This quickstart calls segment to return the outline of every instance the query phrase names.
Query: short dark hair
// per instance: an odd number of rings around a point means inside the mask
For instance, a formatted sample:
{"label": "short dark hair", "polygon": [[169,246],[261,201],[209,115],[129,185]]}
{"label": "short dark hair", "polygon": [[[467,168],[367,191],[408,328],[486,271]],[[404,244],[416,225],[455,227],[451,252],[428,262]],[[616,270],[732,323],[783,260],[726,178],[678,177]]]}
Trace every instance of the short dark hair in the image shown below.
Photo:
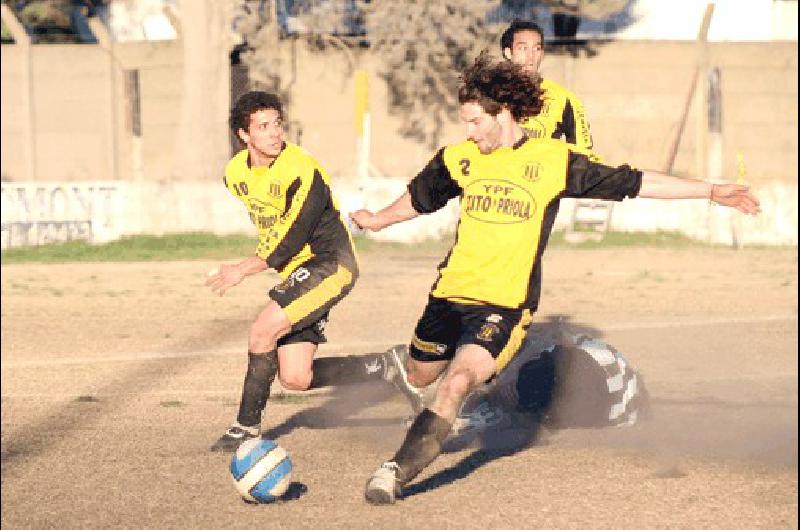
{"label": "short dark hair", "polygon": [[229,118],[229,125],[235,136],[239,129],[248,130],[250,121],[250,116],[258,110],[273,109],[277,111],[281,119],[284,119],[283,107],[280,98],[275,94],[262,91],[248,91],[239,97],[231,110]]}
{"label": "short dark hair", "polygon": [[460,104],[471,102],[477,103],[489,114],[496,116],[503,108],[507,108],[515,120],[519,122],[540,112],[542,104],[541,78],[538,74],[530,75],[519,66],[509,61],[493,59],[485,49],[470,67],[463,72],[458,96]]}
{"label": "short dark hair", "polygon": [[542,43],[544,43],[544,33],[542,28],[535,22],[527,20],[514,19],[509,26],[503,33],[501,37],[501,52],[504,52],[505,48],[513,48],[513,40],[516,33],[522,31],[533,31],[539,34]]}

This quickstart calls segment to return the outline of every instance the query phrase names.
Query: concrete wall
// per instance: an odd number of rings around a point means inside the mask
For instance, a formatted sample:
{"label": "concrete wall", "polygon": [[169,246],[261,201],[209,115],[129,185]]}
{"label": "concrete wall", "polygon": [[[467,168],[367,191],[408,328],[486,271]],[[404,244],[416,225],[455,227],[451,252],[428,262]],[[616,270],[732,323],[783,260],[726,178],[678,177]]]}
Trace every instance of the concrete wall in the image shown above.
{"label": "concrete wall", "polygon": [[[144,178],[157,180],[168,178],[172,170],[172,154],[181,96],[181,47],[178,41],[149,43],[118,44],[109,52],[97,45],[40,45],[30,47],[30,56],[14,45],[0,45],[2,56],[2,122],[0,133],[3,153],[2,168],[3,180],[68,181],[93,180],[129,180],[134,179],[131,140],[131,108],[125,85],[124,70],[139,69],[140,81]],[[27,122],[32,123],[34,152],[33,171],[29,171],[25,158],[27,139],[23,132]],[[31,68],[30,84],[23,81],[26,60]]]}
{"label": "concrete wall", "polygon": [[[6,180],[65,180],[132,179],[128,107],[122,74],[127,68],[140,70],[144,179],[193,178],[172,169],[182,90],[182,53],[180,41],[116,43],[111,55],[94,45],[44,45],[31,47],[31,88],[37,174],[29,175],[22,163],[26,139],[19,131],[30,113],[23,103],[23,56],[14,45],[2,45],[2,150],[2,174]],[[592,58],[547,55],[542,67],[544,75],[567,85],[582,98],[591,120],[597,151],[612,163],[630,161],[642,167],[661,168],[665,163],[690,86],[697,58],[697,46],[687,42],[623,41],[594,45],[596,53]],[[724,174],[734,175],[737,151],[742,151],[751,181],[797,180],[797,43],[713,43],[709,45],[709,64],[721,69],[723,110]],[[349,178],[355,165],[354,88],[346,57],[339,52],[312,53],[299,46],[289,117],[303,125],[303,144],[324,162],[335,176]],[[398,119],[386,112],[386,87],[377,74],[377,61],[367,53],[357,58],[357,65],[371,73],[370,102],[372,117],[372,161],[384,174],[403,178],[411,176],[433,151],[428,147],[397,136]],[[692,175],[704,171],[696,152],[697,134],[705,122],[698,100],[693,103],[674,170]],[[442,142],[457,141],[463,134],[459,123],[447,124]],[[198,139],[209,131],[197,131]]]}
{"label": "concrete wall", "polygon": [[[592,58],[546,55],[542,68],[544,75],[569,87],[583,100],[591,122],[597,151],[608,161],[614,163],[630,162],[640,167],[663,169],[690,90],[698,53],[695,44],[684,42],[623,42],[594,45],[597,54]],[[723,170],[725,175],[736,175],[736,151],[742,151],[750,180],[754,183],[776,180],[797,182],[797,47],[795,43],[714,43],[709,46],[709,65],[720,67],[722,83]],[[325,59],[326,69],[316,65],[322,59],[301,51],[290,113],[304,125],[304,145],[329,166],[333,174],[350,175],[354,164],[353,83],[342,79],[338,72],[346,67],[344,57],[334,55]],[[372,161],[385,174],[408,179],[431,156],[433,149],[396,136],[399,119],[386,112],[386,87],[379,79],[375,59],[365,54],[358,64],[371,72],[370,99],[372,118]],[[697,104],[703,100],[697,97],[692,104],[674,168],[677,173],[705,176],[705,159],[696,152],[699,131],[706,127],[705,109]],[[441,144],[463,138],[462,126],[454,121],[447,126]]]}
{"label": "concrete wall", "polygon": [[[2,219],[1,244],[3,249],[18,246],[37,245],[70,240],[83,240],[100,243],[117,239],[122,235],[188,232],[241,233],[256,234],[242,205],[216,182],[177,182],[84,181],[79,182],[4,182],[0,192]],[[663,201],[640,199],[614,203],[611,229],[619,231],[675,231],[703,241],[721,244],[797,244],[797,186],[786,183],[773,183],[759,189],[765,213],[754,219],[701,200]],[[379,240],[413,242],[440,237],[453,231],[458,217],[458,201],[452,201],[442,210],[369,236]],[[399,179],[374,178],[362,189],[342,180],[335,182],[334,190],[342,211],[346,213],[362,207],[377,209],[389,203],[403,192],[406,183]],[[563,230],[571,220],[574,200],[564,199],[554,228]]]}
{"label": "concrete wall", "polygon": [[[236,206],[217,206],[228,199],[218,180],[224,168],[210,168],[204,178],[183,171],[175,162],[183,87],[181,41],[156,42],[116,43],[110,53],[96,46],[42,45],[29,48],[1,45],[2,153],[4,244],[23,239],[11,237],[10,223],[25,223],[51,216],[46,208],[35,215],[9,186],[90,186],[113,181],[126,205],[118,211],[118,233],[159,233],[201,229],[222,232],[251,230]],[[434,149],[398,136],[399,119],[386,109],[387,87],[379,78],[377,60],[366,51],[356,55],[354,64],[341,52],[313,53],[298,45],[289,118],[303,126],[302,144],[330,171],[347,204],[380,206],[428,161]],[[747,170],[746,178],[772,209],[748,229],[750,242],[797,243],[797,43],[711,43],[708,49],[708,65],[720,67],[722,90],[723,175],[736,178],[736,153],[742,153]],[[688,94],[699,51],[694,43],[625,41],[594,45],[594,56],[547,55],[542,68],[544,75],[565,84],[582,97],[590,117],[597,151],[610,163],[630,162],[641,168],[663,169]],[[713,217],[706,206],[669,205],[644,207],[641,201],[615,206],[612,227],[620,229],[678,229],[699,238],[725,240],[712,234]],[[396,180],[377,180],[367,184],[355,182],[354,66],[370,72],[370,105],[372,124],[372,163],[380,173]],[[702,139],[706,121],[701,97],[694,98],[673,172],[704,177],[706,164]],[[124,70],[139,69],[143,137],[137,142],[131,133],[130,108],[124,83]],[[424,235],[433,236],[453,225],[444,213],[441,227],[430,220],[394,237],[413,239]],[[447,123],[441,143],[457,141],[464,137],[461,124]],[[29,145],[34,145],[33,172],[28,169],[26,154]],[[217,132],[197,129],[198,142]],[[225,215],[198,213],[198,204]],[[292,76],[291,63],[287,61],[285,76]],[[21,216],[15,220],[6,209]]]}

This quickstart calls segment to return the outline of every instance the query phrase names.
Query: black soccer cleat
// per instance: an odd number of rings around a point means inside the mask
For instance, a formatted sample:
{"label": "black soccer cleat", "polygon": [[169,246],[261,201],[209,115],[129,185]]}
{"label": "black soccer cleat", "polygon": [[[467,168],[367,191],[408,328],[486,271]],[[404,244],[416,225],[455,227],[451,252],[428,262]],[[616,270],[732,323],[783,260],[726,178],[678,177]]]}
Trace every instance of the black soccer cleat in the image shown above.
{"label": "black soccer cleat", "polygon": [[210,448],[210,452],[227,452],[231,453],[236,451],[240,444],[246,440],[256,438],[260,433],[260,426],[247,427],[236,422],[230,426],[227,430]]}

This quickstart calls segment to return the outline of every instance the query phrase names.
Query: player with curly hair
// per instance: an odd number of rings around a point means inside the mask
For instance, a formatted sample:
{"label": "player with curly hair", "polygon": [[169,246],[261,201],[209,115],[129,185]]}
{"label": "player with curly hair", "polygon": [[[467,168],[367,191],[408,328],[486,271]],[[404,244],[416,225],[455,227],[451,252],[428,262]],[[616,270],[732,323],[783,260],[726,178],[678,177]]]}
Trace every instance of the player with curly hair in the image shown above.
{"label": "player with curly hair", "polygon": [[541,259],[562,197],[587,197],[621,201],[626,197],[675,198],[703,198],[753,214],[759,211],[758,201],[745,186],[716,184],[630,168],[627,164],[614,168],[592,160],[587,153],[561,141],[546,139],[531,141],[519,122],[535,114],[540,103],[529,95],[540,93],[540,81],[512,63],[494,60],[483,53],[462,75],[459,116],[466,125],[467,140],[441,148],[396,201],[376,213],[362,209],[350,215],[359,226],[374,231],[443,208],[450,199],[460,197],[460,213],[454,245],[441,265],[426,306],[412,336],[408,367],[409,381],[420,388],[430,384],[445,371],[431,405],[416,416],[396,454],[378,468],[367,483],[365,497],[373,504],[393,503],[403,487],[437,457],[466,396],[501,371],[518,352],[538,303],[541,287]]}

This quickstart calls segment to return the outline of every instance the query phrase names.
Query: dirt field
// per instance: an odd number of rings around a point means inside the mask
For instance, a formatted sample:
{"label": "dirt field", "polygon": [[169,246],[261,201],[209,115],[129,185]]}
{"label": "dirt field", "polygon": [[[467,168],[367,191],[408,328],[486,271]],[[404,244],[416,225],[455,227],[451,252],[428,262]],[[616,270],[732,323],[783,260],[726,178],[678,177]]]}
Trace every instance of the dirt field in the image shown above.
{"label": "dirt field", "polygon": [[[644,376],[654,399],[654,419],[629,429],[573,430],[546,433],[537,444],[515,451],[464,450],[442,456],[415,481],[406,498],[393,507],[372,507],[363,502],[363,484],[377,465],[391,455],[403,436],[404,402],[381,387],[353,387],[347,391],[278,397],[269,403],[265,427],[292,454],[298,499],[275,505],[251,507],[238,499],[228,472],[229,455],[209,454],[208,447],[234,417],[244,371],[247,328],[274,276],[252,277],[220,300],[202,286],[211,262],[2,266],[2,524],[8,528],[165,528],[338,527],[342,528],[697,527],[797,528],[797,250],[672,250],[637,248],[594,251],[551,249],[546,256],[541,318],[560,316],[617,346]],[[362,278],[350,297],[334,311],[322,355],[377,351],[407,339],[423,306],[441,253],[395,252],[362,255]]]}

